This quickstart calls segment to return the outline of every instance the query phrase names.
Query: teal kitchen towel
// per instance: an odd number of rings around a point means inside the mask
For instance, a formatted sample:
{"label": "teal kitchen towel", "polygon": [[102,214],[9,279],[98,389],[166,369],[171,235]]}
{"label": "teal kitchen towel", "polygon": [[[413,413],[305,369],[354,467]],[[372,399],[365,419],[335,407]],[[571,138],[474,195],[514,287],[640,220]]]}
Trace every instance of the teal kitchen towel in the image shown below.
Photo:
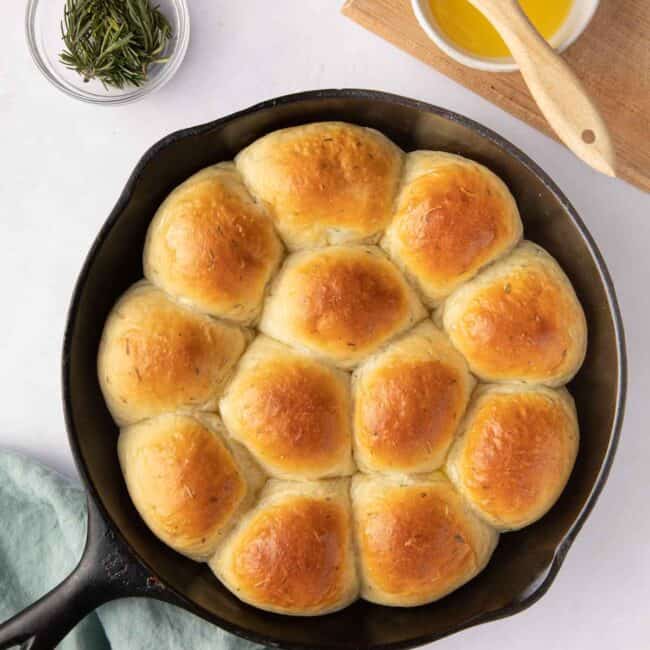
{"label": "teal kitchen towel", "polygon": [[[77,564],[85,543],[86,519],[86,495],[80,485],[33,461],[14,453],[0,451],[0,623],[39,598],[65,578]],[[59,647],[65,650],[200,650],[207,649],[260,650],[260,646],[242,640],[174,606],[147,599],[128,599],[107,603],[90,615],[69,634]]]}

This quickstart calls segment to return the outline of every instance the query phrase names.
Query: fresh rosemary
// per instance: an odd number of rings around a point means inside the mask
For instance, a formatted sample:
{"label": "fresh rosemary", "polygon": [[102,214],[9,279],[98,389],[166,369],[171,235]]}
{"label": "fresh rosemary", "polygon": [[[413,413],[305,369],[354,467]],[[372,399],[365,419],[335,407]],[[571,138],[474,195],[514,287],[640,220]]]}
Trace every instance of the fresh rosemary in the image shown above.
{"label": "fresh rosemary", "polygon": [[152,6],[148,0],[67,0],[61,25],[62,37],[66,48],[60,55],[60,59],[65,66],[79,73],[87,81],[98,79],[106,87],[122,88],[129,85],[140,86],[146,81],[150,64],[167,62],[164,52],[172,34],[171,26],[157,6]]}

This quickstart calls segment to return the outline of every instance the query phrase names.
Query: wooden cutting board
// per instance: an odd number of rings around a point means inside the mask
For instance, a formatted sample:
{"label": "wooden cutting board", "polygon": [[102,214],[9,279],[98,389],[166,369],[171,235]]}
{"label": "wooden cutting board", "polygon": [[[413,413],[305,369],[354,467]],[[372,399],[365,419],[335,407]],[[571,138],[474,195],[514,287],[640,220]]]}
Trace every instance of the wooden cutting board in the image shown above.
{"label": "wooden cutting board", "polygon": [[[599,9],[585,32],[563,55],[580,77],[596,101],[612,133],[618,160],[618,176],[646,191],[650,191],[650,0],[602,0]],[[527,90],[519,73],[487,73],[464,67],[445,55],[427,36],[416,21],[409,0],[347,0],[342,10],[345,15],[519,118],[549,135],[553,134]]]}

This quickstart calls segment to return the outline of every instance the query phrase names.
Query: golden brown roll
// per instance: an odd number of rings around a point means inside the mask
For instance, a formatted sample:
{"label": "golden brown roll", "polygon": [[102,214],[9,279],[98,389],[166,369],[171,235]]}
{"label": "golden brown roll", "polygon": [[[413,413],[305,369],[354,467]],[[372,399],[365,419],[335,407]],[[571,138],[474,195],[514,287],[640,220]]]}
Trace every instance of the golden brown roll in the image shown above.
{"label": "golden brown roll", "polygon": [[429,603],[446,595],[474,577],[485,567],[497,543],[498,533],[474,515],[447,479],[440,472],[422,477],[392,477],[357,474],[352,480],[351,492],[356,540],[360,565],[361,597],[377,604],[406,607]]}
{"label": "golden brown roll", "polygon": [[267,206],[282,237],[290,249],[375,240],[389,221],[402,163],[402,152],[382,134],[374,130],[340,122],[323,122],[289,128],[273,132],[259,139],[238,154],[236,164],[251,192]]}
{"label": "golden brown roll", "polygon": [[223,427],[215,416],[205,414],[195,417],[169,414],[147,420],[123,429],[118,442],[119,459],[130,496],[140,514],[151,530],[164,542],[179,552],[195,560],[206,560],[213,555],[223,535],[235,522],[243,510],[251,504],[255,492],[261,488],[263,476],[243,450],[230,445],[223,436]]}
{"label": "golden brown roll", "polygon": [[462,356],[456,351],[443,333],[427,320],[362,364],[353,375],[354,417],[354,444],[356,463],[365,472],[412,473],[431,471],[442,465],[475,383]]}
{"label": "golden brown roll", "polygon": [[461,429],[461,434],[451,450],[447,465],[449,476],[477,513],[500,530],[514,530],[533,523],[551,508],[563,490],[574,465],[579,443],[579,429],[573,400],[565,389],[555,390],[543,387],[507,386],[483,386],[477,391]]}
{"label": "golden brown roll", "polygon": [[475,275],[479,269],[508,251],[521,239],[522,225],[516,203],[506,185],[486,167],[460,156],[436,151],[416,151],[406,155],[403,179],[398,196],[396,212],[381,245],[418,286],[429,304],[437,304],[461,284]]}
{"label": "golden brown roll", "polygon": [[222,417],[233,437],[245,445],[269,474],[279,478],[312,479],[350,474],[353,469],[351,450],[349,378],[347,374],[327,366],[313,358],[303,355],[272,339],[260,335],[241,358],[237,371],[220,404]]}
{"label": "golden brown roll", "polygon": [[113,308],[105,324],[98,355],[98,377],[108,408],[118,424],[130,424],[145,418],[177,410],[215,410],[223,388],[246,344],[246,334],[240,328],[223,323],[179,305],[158,289],[146,282],[140,282],[129,289]]}
{"label": "golden brown roll", "polygon": [[149,227],[143,257],[145,277],[172,295],[204,312],[241,322],[249,322],[256,317],[260,309],[266,285],[282,256],[282,247],[268,216],[253,200],[232,163],[221,163],[199,171],[175,189],[160,206]]}
{"label": "golden brown roll", "polygon": [[343,479],[313,482],[285,482],[271,479],[267,484],[256,507],[244,517],[211,561],[210,566],[225,585],[243,601],[267,611],[300,616],[317,615],[340,610],[358,597],[358,582],[353,554],[348,480]]}
{"label": "golden brown roll", "polygon": [[334,246],[312,251],[303,251],[289,256],[272,286],[260,322],[260,330],[270,336],[346,368],[352,367],[391,338],[424,317],[425,311],[414,293],[398,270],[375,246]]}
{"label": "golden brown roll", "polygon": [[499,382],[517,381],[555,386],[568,382],[581,366],[586,351],[587,335],[585,316],[570,282],[555,260],[544,249],[526,240],[508,256],[490,267],[452,294],[445,303],[442,318],[443,324],[453,343],[466,358],[472,371],[484,380]]}

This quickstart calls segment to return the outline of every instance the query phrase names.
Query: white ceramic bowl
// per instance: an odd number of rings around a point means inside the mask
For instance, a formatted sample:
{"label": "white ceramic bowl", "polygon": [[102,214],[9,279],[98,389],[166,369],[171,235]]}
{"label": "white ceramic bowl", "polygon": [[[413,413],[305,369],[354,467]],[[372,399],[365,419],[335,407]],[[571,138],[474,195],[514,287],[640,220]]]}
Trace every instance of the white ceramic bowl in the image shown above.
{"label": "white ceramic bowl", "polygon": [[[467,51],[452,41],[441,31],[430,9],[429,0],[411,0],[413,11],[419,23],[425,32],[441,50],[461,64],[480,70],[492,72],[502,72],[518,70],[518,66],[511,57],[481,57]],[[600,0],[574,0],[573,5],[565,22],[550,40],[550,44],[557,50],[561,52],[574,42],[586,28],[598,7]]]}

